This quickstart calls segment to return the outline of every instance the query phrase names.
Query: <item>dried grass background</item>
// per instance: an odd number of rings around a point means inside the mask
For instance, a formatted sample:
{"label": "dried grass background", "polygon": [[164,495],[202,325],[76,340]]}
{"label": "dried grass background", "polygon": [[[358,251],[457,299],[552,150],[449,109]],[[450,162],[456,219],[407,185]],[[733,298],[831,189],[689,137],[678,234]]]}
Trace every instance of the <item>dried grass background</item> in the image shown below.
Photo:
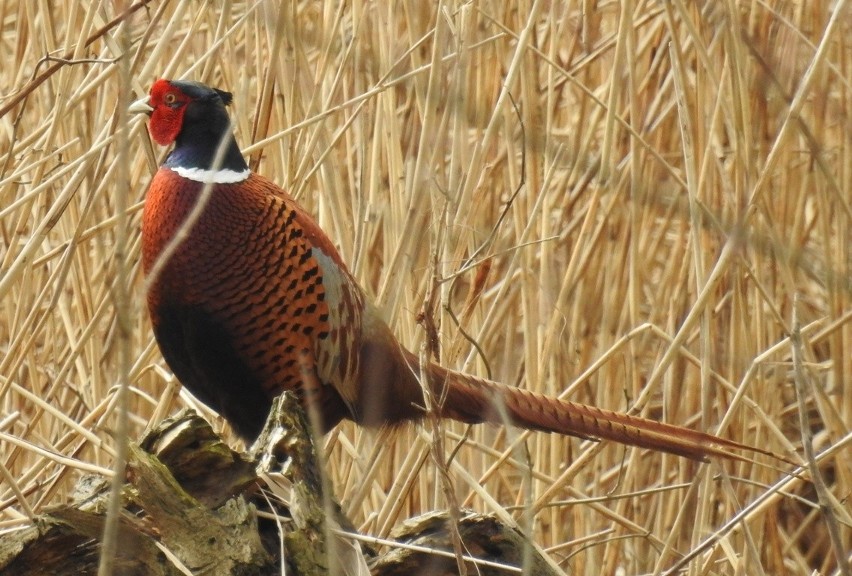
{"label": "dried grass background", "polygon": [[[819,509],[812,483],[787,477],[760,456],[755,463],[715,462],[705,465],[617,445],[476,426],[454,454],[448,470],[462,505],[519,521],[566,574],[660,574],[695,552],[685,566],[691,574],[829,574],[852,552],[852,447],[852,13],[847,2],[526,1],[260,2],[154,1],[135,12],[129,22],[131,91],[141,96],[157,77],[197,79],[234,92],[237,138],[257,169],[291,191],[316,216],[406,346],[418,351],[426,333],[416,319],[433,285],[443,364],[570,399],[708,430],[803,460],[803,432],[794,380],[799,378],[804,417],[828,491],[827,514]],[[15,529],[49,506],[69,501],[75,481],[87,471],[111,472],[122,347],[129,352],[130,436],[192,401],[170,374],[152,340],[139,269],[139,219],[143,193],[164,150],[150,144],[142,117],[129,119],[129,187],[121,182],[116,143],[121,91],[119,3],[0,1],[0,445],[0,531]],[[413,426],[381,434],[343,424],[326,438],[335,492],[361,531],[381,537],[407,516],[447,507],[425,429]],[[116,298],[117,259],[124,253],[131,275],[128,298]],[[764,498],[710,547],[701,544],[747,506]],[[446,423],[447,459],[467,428]],[[121,339],[116,309],[130,312],[130,340]],[[792,333],[801,328],[801,361],[794,365]],[[117,213],[123,193],[129,207],[125,226]]]}

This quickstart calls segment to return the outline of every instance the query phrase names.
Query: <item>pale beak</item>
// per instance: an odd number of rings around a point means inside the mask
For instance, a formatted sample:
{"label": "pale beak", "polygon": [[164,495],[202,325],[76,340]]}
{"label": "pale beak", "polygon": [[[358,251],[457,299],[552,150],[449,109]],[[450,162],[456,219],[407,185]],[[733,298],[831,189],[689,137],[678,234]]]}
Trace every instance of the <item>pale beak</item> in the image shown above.
{"label": "pale beak", "polygon": [[130,105],[128,109],[128,113],[132,114],[136,114],[141,113],[150,115],[153,111],[153,108],[149,105],[149,101],[150,97],[147,95],[142,98],[134,102]]}

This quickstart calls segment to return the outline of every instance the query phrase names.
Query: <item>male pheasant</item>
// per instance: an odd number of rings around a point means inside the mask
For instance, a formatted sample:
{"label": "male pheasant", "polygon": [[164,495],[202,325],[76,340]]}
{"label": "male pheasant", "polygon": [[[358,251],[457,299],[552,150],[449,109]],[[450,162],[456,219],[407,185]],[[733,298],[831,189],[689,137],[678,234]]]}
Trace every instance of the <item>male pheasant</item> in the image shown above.
{"label": "male pheasant", "polygon": [[[152,277],[147,302],[156,339],[168,365],[195,396],[225,417],[239,435],[250,441],[260,433],[273,398],[285,390],[296,391],[308,410],[313,410],[324,433],[345,417],[366,426],[391,425],[425,416],[418,358],[400,345],[346,267],[332,243],[316,223],[285,191],[264,177],[250,171],[233,136],[227,108],[233,95],[196,82],[160,80],[153,84],[149,96],[132,105],[131,111],[150,114],[150,134],[159,145],[175,145],[154,177],[147,192],[142,223],[142,251],[144,272]],[[519,427],[589,438],[601,438],[703,460],[710,456],[740,458],[729,450],[764,451],[690,429],[544,396],[429,364],[427,382],[440,401],[435,408],[440,416],[470,423],[508,421]],[[207,183],[213,187],[194,224],[181,230]],[[185,235],[162,263],[156,262],[177,234]],[[220,164],[213,165],[221,141]]]}

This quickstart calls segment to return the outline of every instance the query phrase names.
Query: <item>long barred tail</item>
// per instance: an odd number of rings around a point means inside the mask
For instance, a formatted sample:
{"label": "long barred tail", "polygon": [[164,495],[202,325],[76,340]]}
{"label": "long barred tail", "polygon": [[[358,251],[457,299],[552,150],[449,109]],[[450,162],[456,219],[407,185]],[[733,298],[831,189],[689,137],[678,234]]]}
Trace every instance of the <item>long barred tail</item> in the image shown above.
{"label": "long barred tail", "polygon": [[710,456],[745,461],[749,461],[731,450],[765,454],[784,461],[789,461],[769,451],[687,428],[546,396],[523,389],[512,387],[435,366],[433,386],[439,398],[443,396],[441,415],[465,422],[491,422],[499,424],[511,423],[520,427],[590,439],[603,439],[625,444],[669,453],[700,461],[707,461]]}

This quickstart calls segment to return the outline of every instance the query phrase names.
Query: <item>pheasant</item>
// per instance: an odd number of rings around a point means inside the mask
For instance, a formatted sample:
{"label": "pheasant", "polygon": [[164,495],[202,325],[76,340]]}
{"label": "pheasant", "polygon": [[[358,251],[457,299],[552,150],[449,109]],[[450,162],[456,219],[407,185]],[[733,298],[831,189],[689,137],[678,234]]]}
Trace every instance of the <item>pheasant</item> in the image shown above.
{"label": "pheasant", "polygon": [[[334,246],[312,217],[275,183],[250,170],[234,138],[226,107],[233,101],[230,93],[195,82],[159,79],[153,85],[148,96],[131,105],[130,111],[149,114],[149,132],[158,145],[174,147],[152,179],[145,200],[142,222],[142,256],[144,273],[150,276],[147,303],[156,340],[164,358],[179,380],[200,400],[222,415],[242,438],[251,441],[259,434],[274,398],[285,390],[295,392],[324,433],[345,418],[369,427],[397,424],[425,416],[419,359],[399,343],[345,265]],[[549,397],[441,367],[433,362],[425,368],[427,384],[438,400],[433,408],[439,416],[469,423],[506,421],[523,428],[593,439],[605,439],[704,461],[710,456],[743,459],[732,451],[769,452],[726,439],[670,424]],[[212,187],[194,223],[184,226],[206,185]],[[177,234],[186,235],[178,242],[171,242]]]}

